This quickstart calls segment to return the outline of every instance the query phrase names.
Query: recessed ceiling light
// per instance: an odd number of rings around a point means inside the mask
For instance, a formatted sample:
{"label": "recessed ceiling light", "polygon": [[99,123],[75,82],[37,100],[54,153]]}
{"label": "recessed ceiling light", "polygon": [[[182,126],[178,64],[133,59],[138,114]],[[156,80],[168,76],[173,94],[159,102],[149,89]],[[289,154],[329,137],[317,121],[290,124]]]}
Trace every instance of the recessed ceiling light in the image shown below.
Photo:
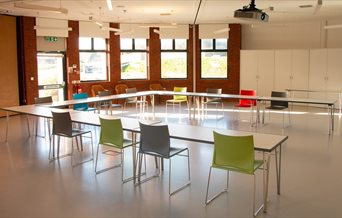
{"label": "recessed ceiling light", "polygon": [[170,13],[160,13],[160,16],[170,16],[172,14]]}
{"label": "recessed ceiling light", "polygon": [[120,8],[124,8],[126,6],[122,5],[118,5],[115,7]]}

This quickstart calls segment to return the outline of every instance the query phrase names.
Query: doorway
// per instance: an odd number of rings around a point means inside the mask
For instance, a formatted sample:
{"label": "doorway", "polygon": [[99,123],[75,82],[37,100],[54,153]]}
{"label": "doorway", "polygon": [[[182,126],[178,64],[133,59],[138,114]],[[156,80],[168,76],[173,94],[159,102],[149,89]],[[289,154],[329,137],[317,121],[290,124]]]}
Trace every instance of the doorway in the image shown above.
{"label": "doorway", "polygon": [[65,77],[66,79],[65,61],[65,57],[64,53],[56,52],[50,53],[44,53],[40,52],[37,54],[38,76],[38,85],[39,97],[52,96],[53,101],[61,101],[65,100],[67,95],[66,92]]}

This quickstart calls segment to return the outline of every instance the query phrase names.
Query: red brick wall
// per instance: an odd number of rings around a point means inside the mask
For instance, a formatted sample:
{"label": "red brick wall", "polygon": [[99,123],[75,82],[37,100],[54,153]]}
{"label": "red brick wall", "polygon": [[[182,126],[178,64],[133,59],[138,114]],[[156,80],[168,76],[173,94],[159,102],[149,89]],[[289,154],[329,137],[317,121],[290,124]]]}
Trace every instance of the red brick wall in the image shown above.
{"label": "red brick wall", "polygon": [[35,17],[22,17],[22,21],[23,35],[22,39],[23,41],[23,60],[25,76],[26,94],[26,104],[34,104],[34,98],[38,96],[38,83],[37,62],[37,58],[36,35],[36,31],[34,30],[35,22]]}
{"label": "red brick wall", "polygon": [[229,47],[228,56],[228,79],[201,79],[201,66],[200,57],[201,59],[200,52],[200,40],[198,36],[199,32],[198,25],[196,27],[196,61],[197,59],[196,68],[196,91],[201,92],[205,92],[207,88],[222,88],[223,93],[235,94],[239,93],[239,89],[240,59],[241,35],[241,30],[239,24],[229,24],[230,31],[229,32],[228,49]]}
{"label": "red brick wall", "polygon": [[66,59],[67,69],[73,66],[73,64],[76,64],[76,68],[72,71],[67,72],[67,81],[68,95],[68,99],[72,99],[73,90],[73,86],[72,81],[76,80],[80,80],[79,69],[80,71],[79,60],[79,50],[78,46],[79,40],[79,22],[77,21],[68,21],[68,26],[72,28],[72,31],[69,31],[69,37],[67,38],[67,42]]}
{"label": "red brick wall", "polygon": [[[149,90],[149,83],[160,83],[168,90],[172,90],[174,86],[187,86],[189,91],[193,91],[193,55],[196,55],[197,64],[196,65],[196,91],[205,91],[206,88],[215,88],[222,87],[224,93],[239,93],[240,65],[241,29],[240,24],[230,24],[229,40],[228,71],[228,79],[214,79],[208,80],[200,79],[200,45],[198,35],[198,24],[195,27],[189,26],[188,53],[188,75],[187,79],[161,79],[160,52],[160,44],[159,35],[152,30],[157,28],[150,28],[150,39],[148,39],[148,50],[149,54],[148,65],[148,80],[121,80],[120,47],[120,37],[111,32],[108,42],[110,58],[109,62],[109,81],[105,82],[99,82],[91,83],[87,82],[81,84],[83,91],[88,93],[91,97],[91,86],[95,84],[103,85],[107,89],[114,93],[115,84],[124,83],[131,87],[137,87],[138,90]],[[28,95],[28,103],[33,103],[34,97],[38,95],[36,50],[36,43],[31,43],[36,41],[36,34],[33,28],[36,19],[27,17],[24,19],[25,59],[26,82]],[[68,99],[72,98],[73,89],[72,80],[80,80],[79,69],[79,51],[78,47],[79,29],[78,21],[69,21],[69,25],[72,29],[69,33],[67,40],[66,62],[68,67],[72,67],[73,64],[76,64],[76,72],[68,72],[67,80],[68,90]],[[195,53],[193,53],[193,40],[197,41]],[[120,24],[112,23],[109,25],[114,28],[118,28]],[[196,28],[195,39],[193,37],[192,28]],[[33,82],[30,79],[32,75],[35,79]]]}

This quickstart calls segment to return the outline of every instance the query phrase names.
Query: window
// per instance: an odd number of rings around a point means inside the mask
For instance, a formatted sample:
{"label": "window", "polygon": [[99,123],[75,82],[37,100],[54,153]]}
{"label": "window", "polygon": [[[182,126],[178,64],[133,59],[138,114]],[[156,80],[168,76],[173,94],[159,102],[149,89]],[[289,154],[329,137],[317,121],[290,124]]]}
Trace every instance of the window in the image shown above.
{"label": "window", "polygon": [[107,52],[106,39],[104,38],[99,38],[79,37],[80,63],[80,81],[100,81],[107,80],[107,56],[108,50]]}
{"label": "window", "polygon": [[201,78],[227,78],[227,39],[201,39]]}
{"label": "window", "polygon": [[121,56],[121,79],[147,79],[147,46],[146,39],[135,39],[123,38],[120,40]]}
{"label": "window", "polygon": [[174,78],[187,78],[187,40],[185,39],[161,39],[161,78],[165,79]]}

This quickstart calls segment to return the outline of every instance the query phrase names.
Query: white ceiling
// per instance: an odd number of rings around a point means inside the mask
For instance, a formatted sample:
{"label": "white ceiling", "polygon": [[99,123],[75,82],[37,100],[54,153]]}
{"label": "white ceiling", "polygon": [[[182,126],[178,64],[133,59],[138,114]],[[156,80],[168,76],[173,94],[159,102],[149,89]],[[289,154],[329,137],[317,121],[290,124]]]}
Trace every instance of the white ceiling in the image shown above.
{"label": "white ceiling", "polygon": [[[201,4],[195,24],[226,23],[243,23],[247,22],[232,17],[235,9],[239,9],[250,3],[249,0],[149,0],[125,0],[127,1],[112,0],[113,10],[108,11],[106,0],[27,0],[23,1],[19,0],[0,0],[0,13],[5,14],[55,18],[69,20],[89,20],[90,15],[97,20],[105,22],[132,23],[164,23],[193,24],[200,4]],[[321,20],[338,19],[342,18],[342,0],[323,0],[322,5],[316,13],[314,13],[318,0],[256,0],[256,7],[263,10],[269,15],[269,23],[280,23],[299,22],[311,20]],[[23,2],[36,5],[67,8],[68,14],[58,14],[40,10],[25,9],[14,7],[15,2],[19,3]],[[299,5],[310,5],[313,7],[304,8],[300,8]],[[268,9],[271,5],[275,10]],[[160,15],[163,13],[169,13],[169,15]]]}

